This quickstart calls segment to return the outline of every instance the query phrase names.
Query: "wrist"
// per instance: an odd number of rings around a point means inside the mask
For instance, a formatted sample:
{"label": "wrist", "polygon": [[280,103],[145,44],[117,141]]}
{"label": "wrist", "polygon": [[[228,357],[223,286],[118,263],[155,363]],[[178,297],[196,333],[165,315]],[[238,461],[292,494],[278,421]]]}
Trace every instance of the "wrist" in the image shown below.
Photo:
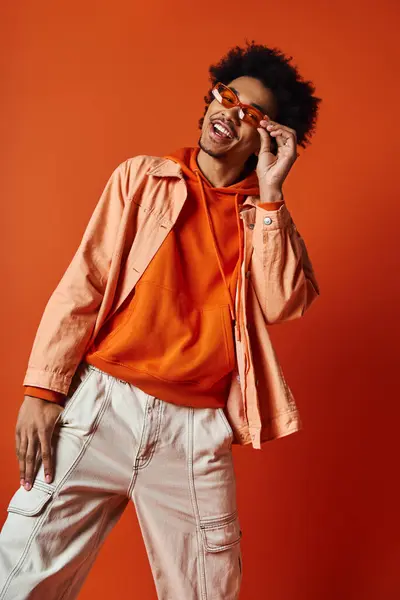
{"label": "wrist", "polygon": [[280,202],[284,201],[283,193],[281,188],[276,187],[266,186],[260,185],[260,203],[267,203]]}

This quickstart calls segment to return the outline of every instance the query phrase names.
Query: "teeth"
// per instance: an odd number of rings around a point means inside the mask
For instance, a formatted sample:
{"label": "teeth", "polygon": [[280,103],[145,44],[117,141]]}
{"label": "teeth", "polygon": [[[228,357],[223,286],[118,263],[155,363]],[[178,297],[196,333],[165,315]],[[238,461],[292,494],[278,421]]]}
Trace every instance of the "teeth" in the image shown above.
{"label": "teeth", "polygon": [[214,123],[214,128],[216,129],[225,135],[229,136],[227,137],[232,137],[231,133],[227,128],[223,127],[220,123],[216,123],[215,125]]}

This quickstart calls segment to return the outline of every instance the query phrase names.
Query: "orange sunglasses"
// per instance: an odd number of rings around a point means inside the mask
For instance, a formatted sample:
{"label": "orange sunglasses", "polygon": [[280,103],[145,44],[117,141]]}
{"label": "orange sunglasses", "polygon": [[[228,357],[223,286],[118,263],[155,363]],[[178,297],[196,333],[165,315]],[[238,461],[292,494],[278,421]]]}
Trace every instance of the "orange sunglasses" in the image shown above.
{"label": "orange sunglasses", "polygon": [[212,94],[221,105],[227,108],[231,108],[236,105],[240,107],[238,114],[240,119],[249,124],[257,128],[258,128],[261,120],[265,120],[265,118],[261,111],[250,105],[241,103],[236,93],[230,88],[221,83],[217,83],[213,89]]}

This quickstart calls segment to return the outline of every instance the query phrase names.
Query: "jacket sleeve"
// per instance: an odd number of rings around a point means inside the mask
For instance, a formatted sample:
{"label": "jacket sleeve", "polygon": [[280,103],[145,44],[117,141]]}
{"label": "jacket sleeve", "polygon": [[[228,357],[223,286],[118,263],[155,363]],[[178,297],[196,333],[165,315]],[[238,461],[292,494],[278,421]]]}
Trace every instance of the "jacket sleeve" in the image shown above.
{"label": "jacket sleeve", "polygon": [[276,210],[267,210],[261,205],[256,206],[256,217],[253,234],[253,252],[250,265],[250,276],[259,302],[262,308],[267,324],[275,324],[302,317],[311,304],[320,294],[319,286],[303,239],[295,225],[285,202]]}
{"label": "jacket sleeve", "polygon": [[126,160],[114,170],[106,185],[87,225],[78,248],[63,276],[47,302],[38,327],[29,359],[23,385],[42,388],[63,394],[67,394],[74,373],[86,350],[105,291],[110,266],[128,193],[128,165]]}

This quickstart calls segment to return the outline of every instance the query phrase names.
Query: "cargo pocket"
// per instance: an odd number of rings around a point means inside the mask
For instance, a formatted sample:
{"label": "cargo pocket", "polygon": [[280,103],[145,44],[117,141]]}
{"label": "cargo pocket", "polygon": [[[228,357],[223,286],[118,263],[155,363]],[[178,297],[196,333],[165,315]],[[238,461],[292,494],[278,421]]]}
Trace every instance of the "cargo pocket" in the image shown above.
{"label": "cargo pocket", "polygon": [[234,513],[223,518],[217,519],[201,520],[200,527],[202,533],[205,549],[209,552],[220,552],[228,549],[234,546],[240,542],[242,534],[238,517],[236,510]]}
{"label": "cargo pocket", "polygon": [[54,495],[55,488],[53,486],[49,485],[44,482],[35,480],[32,488],[29,492],[21,486],[12,497],[6,512],[27,516],[37,516],[42,512]]}

